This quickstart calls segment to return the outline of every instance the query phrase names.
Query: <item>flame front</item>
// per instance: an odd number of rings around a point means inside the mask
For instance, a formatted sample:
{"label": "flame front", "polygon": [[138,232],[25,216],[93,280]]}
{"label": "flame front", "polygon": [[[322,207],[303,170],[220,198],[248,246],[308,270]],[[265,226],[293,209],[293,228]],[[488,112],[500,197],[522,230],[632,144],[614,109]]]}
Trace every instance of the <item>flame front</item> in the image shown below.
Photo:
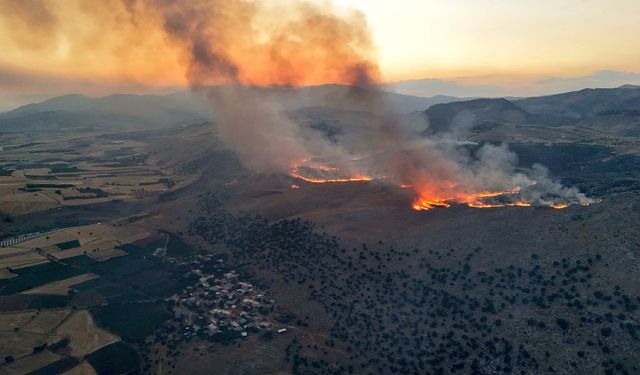
{"label": "flame front", "polygon": [[[419,194],[412,206],[416,210],[424,211],[432,209],[436,207],[451,207],[452,204],[464,204],[473,208],[493,208],[514,206],[517,207],[528,207],[532,205],[527,202],[519,200],[514,200],[514,198],[520,190],[520,187],[516,187],[511,190],[495,192],[484,192],[468,194],[460,194],[444,197],[438,197],[434,198],[435,194]],[[500,202],[486,201],[491,198],[503,198],[506,202]]]}
{"label": "flame front", "polygon": [[[413,209],[419,211],[425,211],[437,208],[448,208],[454,205],[465,205],[472,208],[531,207],[535,205],[544,206],[556,209],[563,209],[568,207],[573,203],[567,202],[549,202],[541,201],[533,203],[521,197],[522,187],[516,186],[508,190],[500,191],[486,191],[466,193],[458,186],[452,183],[444,181],[434,185],[439,188],[417,184],[403,183],[396,184],[403,189],[413,189],[417,195],[412,204]],[[333,166],[315,163],[308,160],[304,160],[293,166],[290,172],[291,177],[315,184],[360,182],[378,180],[393,181],[393,179],[382,177],[375,177],[363,173],[347,174],[339,168]],[[299,185],[292,185],[292,189],[298,189]],[[441,192],[445,186],[445,193]]]}
{"label": "flame front", "polygon": [[311,162],[308,160],[303,160],[303,161],[293,166],[291,170],[290,175],[295,178],[311,183],[337,183],[356,182],[369,181],[373,180],[373,177],[363,174],[356,173],[354,174],[346,174],[336,167]]}

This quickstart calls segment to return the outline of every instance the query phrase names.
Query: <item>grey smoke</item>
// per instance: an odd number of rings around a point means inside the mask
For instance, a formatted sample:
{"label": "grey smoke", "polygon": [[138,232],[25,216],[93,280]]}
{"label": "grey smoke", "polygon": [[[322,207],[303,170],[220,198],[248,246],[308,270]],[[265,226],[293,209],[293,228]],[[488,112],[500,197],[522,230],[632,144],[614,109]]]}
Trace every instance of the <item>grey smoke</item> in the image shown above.
{"label": "grey smoke", "polygon": [[[534,166],[528,173],[517,169],[517,156],[504,145],[483,145],[473,154],[467,146],[469,130],[475,121],[472,116],[461,115],[455,118],[449,133],[436,136],[425,136],[420,131],[429,125],[396,113],[372,78],[377,68],[363,58],[342,66],[344,76],[350,77],[353,86],[348,95],[339,99],[345,107],[369,114],[367,126],[354,134],[348,134],[337,142],[332,142],[319,133],[300,126],[278,111],[278,102],[272,102],[263,90],[242,84],[242,69],[227,53],[225,44],[230,36],[225,34],[224,21],[233,21],[224,11],[229,9],[212,7],[200,1],[192,3],[178,3],[166,0],[148,0],[160,9],[166,34],[184,49],[187,76],[195,92],[205,95],[212,103],[220,136],[240,157],[246,166],[258,172],[277,173],[289,173],[293,167],[303,165],[312,168],[319,163],[338,168],[341,175],[365,174],[396,185],[412,185],[417,194],[426,194],[460,201],[464,196],[479,192],[520,190],[518,194],[507,199],[519,200],[523,199],[533,204],[548,205],[559,203],[590,203],[588,199],[574,188],[568,188],[551,179],[544,167]],[[338,19],[315,8],[305,8],[312,19]],[[206,87],[211,77],[231,83],[221,89]],[[303,70],[307,67],[291,67],[288,61],[278,61],[279,69]],[[347,56],[353,57],[352,51],[345,45]],[[289,76],[288,72],[278,71],[278,76]],[[336,25],[347,25],[338,21]],[[345,50],[339,46],[336,51]]]}

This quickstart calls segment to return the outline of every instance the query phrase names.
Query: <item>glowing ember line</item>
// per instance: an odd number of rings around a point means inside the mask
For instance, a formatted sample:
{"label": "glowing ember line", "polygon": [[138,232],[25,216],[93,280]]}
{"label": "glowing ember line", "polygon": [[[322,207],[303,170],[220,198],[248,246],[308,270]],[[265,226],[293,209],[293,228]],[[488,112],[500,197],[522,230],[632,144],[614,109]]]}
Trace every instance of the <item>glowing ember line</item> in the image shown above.
{"label": "glowing ember line", "polygon": [[[370,181],[374,179],[369,176],[361,175],[357,175],[350,177],[331,177],[327,178],[311,177],[305,176],[301,174],[299,169],[300,168],[296,167],[291,170],[290,175],[295,178],[300,179],[307,182],[319,184],[324,183],[336,183],[357,182]],[[340,170],[337,168],[325,166],[315,166],[312,168],[325,172],[336,173]]]}
{"label": "glowing ember line", "polygon": [[[472,193],[464,194],[459,191],[459,187],[454,184],[450,184],[451,196],[439,196],[431,192],[426,192],[418,195],[412,205],[413,210],[425,211],[440,207],[448,208],[455,204],[465,205],[472,208],[530,207],[534,205],[517,197],[521,190],[521,186],[517,186],[510,190],[502,191],[483,191],[476,193]],[[365,175],[357,175],[346,177],[340,176],[340,169],[334,167],[310,163],[310,165],[299,165],[292,168],[290,174],[293,177],[313,184],[358,182],[371,181],[375,178]],[[571,203],[552,203],[547,206],[556,209],[563,209],[569,207]],[[399,184],[399,188],[408,189],[415,189],[414,184]],[[306,173],[323,175],[323,177],[308,176],[300,170],[303,168],[310,170]],[[297,189],[301,186],[293,184],[290,188]],[[386,179],[383,176],[376,179]]]}
{"label": "glowing ember line", "polygon": [[491,192],[489,191],[470,194],[456,197],[440,198],[427,198],[422,195],[415,200],[412,206],[414,210],[429,210],[438,207],[449,207],[453,204],[457,203],[466,205],[473,208],[488,208],[511,207],[529,207],[532,205],[526,201],[517,200],[510,202],[501,203],[485,202],[484,199],[500,197],[513,196],[520,191],[520,187],[516,187],[507,191]]}
{"label": "glowing ember line", "polygon": [[438,201],[440,200],[433,201],[425,200],[421,200],[413,204],[413,209],[420,211],[425,211],[430,210],[436,207],[443,207],[447,208],[452,206],[449,204],[444,201]]}
{"label": "glowing ember line", "polygon": [[303,180],[307,182],[320,184],[325,183],[336,183],[357,182],[370,181],[374,180],[370,177],[364,176],[353,177],[347,178],[336,178],[326,179],[312,178],[299,175],[292,174],[292,177],[297,178]]}
{"label": "glowing ember line", "polygon": [[533,206],[530,203],[522,201],[518,201],[516,202],[507,203],[501,204],[495,204],[485,203],[479,202],[467,203],[468,206],[474,208],[489,208],[512,207],[529,207]]}

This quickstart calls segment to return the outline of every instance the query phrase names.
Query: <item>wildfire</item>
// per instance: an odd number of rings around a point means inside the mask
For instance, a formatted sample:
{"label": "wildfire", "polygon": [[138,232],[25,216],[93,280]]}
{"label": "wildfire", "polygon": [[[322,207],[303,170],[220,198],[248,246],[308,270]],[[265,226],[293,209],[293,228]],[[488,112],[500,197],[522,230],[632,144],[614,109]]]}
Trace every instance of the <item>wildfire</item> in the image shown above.
{"label": "wildfire", "polygon": [[454,196],[443,198],[428,198],[424,195],[420,195],[414,202],[412,206],[415,210],[423,211],[432,209],[438,207],[451,207],[452,204],[465,204],[470,207],[475,208],[492,208],[512,206],[523,207],[532,206],[528,203],[523,201],[509,201],[504,203],[500,202],[488,202],[484,200],[488,198],[505,197],[512,196],[518,192],[520,188],[517,188],[510,191],[498,192],[484,192],[466,195]]}
{"label": "wildfire", "polygon": [[336,183],[357,182],[370,181],[373,179],[371,178],[366,176],[347,178],[325,179],[321,179],[311,178],[300,176],[293,176],[295,177],[311,183]]}
{"label": "wildfire", "polygon": [[432,209],[436,207],[451,207],[451,204],[447,203],[446,201],[440,200],[431,200],[423,198],[419,198],[419,199],[415,201],[413,205],[412,204],[413,209],[420,211],[424,211]]}
{"label": "wildfire", "polygon": [[474,208],[488,208],[511,207],[529,207],[533,206],[530,203],[522,201],[518,201],[514,202],[501,204],[483,203],[479,202],[469,203],[467,203],[468,206]]}
{"label": "wildfire", "polygon": [[344,176],[338,168],[324,165],[314,165],[310,166],[304,165],[299,165],[292,168],[290,175],[295,178],[311,183],[339,183],[372,181],[373,177],[362,174],[357,174],[349,176]]}
{"label": "wildfire", "polygon": [[[510,190],[500,191],[485,191],[466,194],[458,192],[455,185],[444,183],[451,191],[451,195],[442,196],[428,189],[418,189],[415,185],[403,183],[398,185],[401,189],[414,189],[417,193],[417,197],[412,204],[413,209],[419,211],[425,211],[440,207],[447,208],[455,204],[465,205],[472,208],[528,207],[534,206],[533,204],[522,199],[518,195],[521,191],[521,187],[517,186]],[[364,174],[346,175],[339,168],[310,162],[306,160],[301,164],[295,166],[291,169],[290,176],[311,183],[319,184],[328,183],[341,183],[371,181],[375,178]],[[557,202],[543,205],[556,209],[563,209],[569,207],[568,203]],[[293,184],[290,188],[297,189],[301,186]],[[375,179],[388,179],[384,177]]]}

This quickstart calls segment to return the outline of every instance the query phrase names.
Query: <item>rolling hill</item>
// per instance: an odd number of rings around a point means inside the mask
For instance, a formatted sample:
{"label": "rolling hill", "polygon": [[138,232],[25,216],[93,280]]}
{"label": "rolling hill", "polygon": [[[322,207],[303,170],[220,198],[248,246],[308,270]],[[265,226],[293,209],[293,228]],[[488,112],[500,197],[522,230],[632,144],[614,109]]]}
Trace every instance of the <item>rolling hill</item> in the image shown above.
{"label": "rolling hill", "polygon": [[[161,127],[211,119],[215,117],[206,101],[205,97],[196,96],[189,90],[163,96],[118,94],[94,98],[78,94],[67,95],[53,98],[42,102],[26,105],[0,115],[0,131],[15,132],[30,130],[47,131],[54,131],[59,128],[90,127],[106,127],[140,129]],[[290,111],[308,107],[322,107],[346,110],[358,110],[358,104],[349,97],[353,95],[353,87],[341,85],[325,85],[312,87],[296,88],[275,87],[265,88],[252,88],[259,91],[262,98],[279,110]],[[424,98],[391,93],[383,93],[392,110],[404,113],[423,110],[435,104],[457,100],[452,97],[444,97]],[[216,86],[207,90],[230,90],[232,86]]]}
{"label": "rolling hill", "polygon": [[558,116],[563,116],[578,119],[590,117],[606,111],[619,110],[640,110],[640,86],[629,85],[625,85],[618,88],[608,89],[586,89],[578,91],[554,95],[528,98],[514,101],[517,105],[531,113],[543,115]]}

